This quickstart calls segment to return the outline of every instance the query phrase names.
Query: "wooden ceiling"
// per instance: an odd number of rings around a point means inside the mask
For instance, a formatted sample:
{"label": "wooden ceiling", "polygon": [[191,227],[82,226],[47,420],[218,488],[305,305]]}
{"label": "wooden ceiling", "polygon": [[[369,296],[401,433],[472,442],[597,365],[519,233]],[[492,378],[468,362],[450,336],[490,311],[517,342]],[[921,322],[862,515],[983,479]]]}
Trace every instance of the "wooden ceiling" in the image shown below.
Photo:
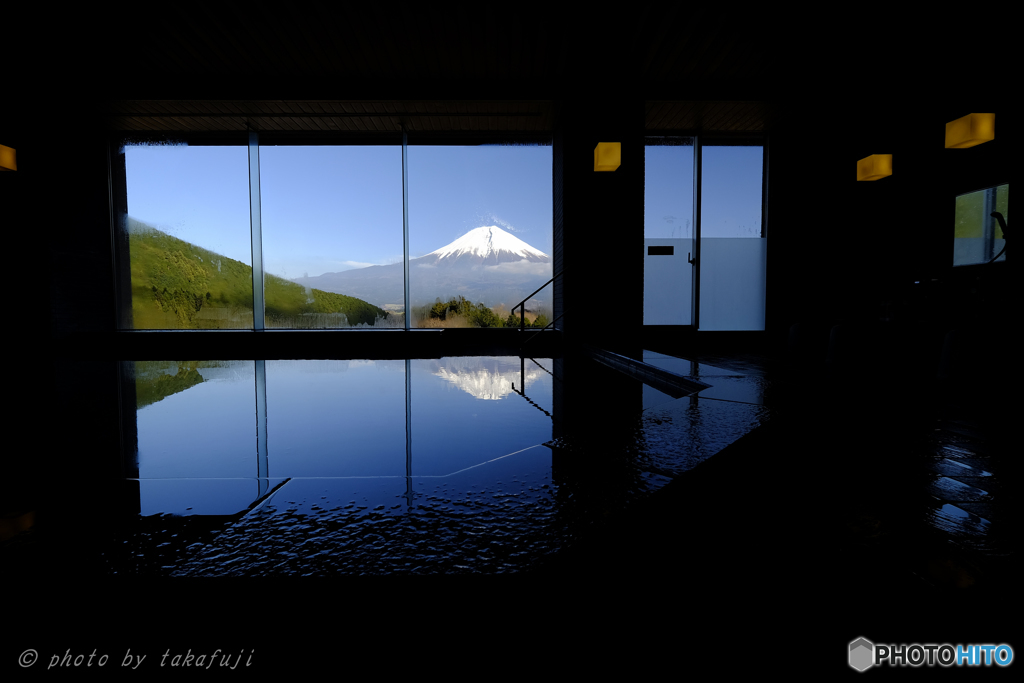
{"label": "wooden ceiling", "polygon": [[[399,133],[404,129],[408,132],[466,132],[545,133],[553,129],[553,105],[551,101],[413,101],[235,100],[140,100],[109,102],[106,115],[109,126],[114,130],[144,132],[179,131],[202,132],[245,131],[250,128],[263,132],[300,132],[308,134],[361,133]],[[770,103],[761,101],[646,101],[646,130],[653,131],[760,132],[769,130],[773,108]]]}
{"label": "wooden ceiling", "polygon": [[647,128],[761,132],[771,125],[768,95],[777,65],[787,57],[771,47],[773,38],[753,16],[744,19],[721,12],[689,9],[680,5],[635,9],[625,13],[548,19],[491,6],[443,13],[403,4],[388,4],[354,13],[331,6],[320,13],[283,13],[268,17],[248,12],[182,14],[146,23],[122,17],[113,20],[123,38],[78,55],[94,65],[93,81],[108,127],[128,131],[244,131],[248,125],[261,131],[317,133],[387,133],[401,130],[439,132],[540,132],[552,130],[556,114],[551,102],[564,98],[616,96],[647,103]]}
{"label": "wooden ceiling", "polygon": [[649,131],[689,131],[739,133],[748,132],[765,132],[771,128],[775,111],[773,104],[767,101],[646,101],[645,128]]}
{"label": "wooden ceiling", "polygon": [[[144,19],[124,13],[104,18],[103,31],[82,32],[72,21],[49,30],[46,44],[62,66],[44,79],[29,68],[13,72],[14,92],[23,91],[26,101],[60,95],[73,111],[87,103],[111,128],[129,131],[239,132],[250,126],[264,131],[318,133],[386,133],[400,130],[442,132],[550,132],[558,115],[557,100],[618,99],[645,102],[647,130],[763,132],[775,125],[779,103],[810,83],[819,98],[851,69],[839,63],[848,46],[833,32],[799,30],[782,14],[743,14],[732,9],[697,9],[677,3],[660,7],[637,6],[611,14],[567,15],[551,11],[552,19],[493,5],[480,5],[470,13],[395,2],[359,10],[337,5],[270,14],[237,9],[222,13],[204,9]],[[16,32],[14,53],[43,54],[30,32]],[[822,65],[827,63],[835,80],[820,79]]]}
{"label": "wooden ceiling", "polygon": [[422,85],[418,97],[426,87],[450,91],[446,84],[480,93],[492,87],[541,90],[571,88],[581,82],[645,81],[668,84],[762,80],[774,70],[780,51],[778,39],[759,18],[672,5],[658,10],[638,8],[616,14],[595,12],[582,16],[542,17],[493,6],[475,6],[471,12],[445,12],[395,3],[357,10],[332,6],[323,17],[311,12],[276,13],[266,17],[238,10],[219,16],[209,12],[177,14],[146,23],[129,16],[117,18],[111,43],[95,43],[75,56],[77,61],[96,58],[116,81],[118,92],[156,92],[201,78],[206,100],[214,96],[210,90],[231,89],[241,83],[269,82],[275,90],[289,89],[288,100],[317,80],[317,100],[332,91],[359,90],[361,99],[378,84]]}
{"label": "wooden ceiling", "polygon": [[177,130],[197,132],[245,131],[249,128],[263,132],[300,132],[309,134],[360,133],[399,133],[404,129],[409,132],[478,132],[540,133],[552,131],[552,106],[550,101],[416,101],[246,100],[141,100],[108,102],[108,123],[114,129],[126,131],[156,131]]}

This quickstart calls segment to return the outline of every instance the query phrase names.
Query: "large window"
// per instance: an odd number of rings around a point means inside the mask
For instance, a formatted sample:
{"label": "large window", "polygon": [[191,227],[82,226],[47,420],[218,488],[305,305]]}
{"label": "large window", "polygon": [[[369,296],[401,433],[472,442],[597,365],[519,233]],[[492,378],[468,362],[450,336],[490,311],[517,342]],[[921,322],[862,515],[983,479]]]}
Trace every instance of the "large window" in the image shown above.
{"label": "large window", "polygon": [[[122,216],[130,275],[130,316],[121,315],[123,329],[302,329],[519,326],[511,309],[552,277],[552,157],[550,144],[451,146],[427,145],[261,145],[253,132],[248,145],[125,143],[123,147],[126,216]],[[551,286],[526,302],[526,322],[541,327],[551,319]]]}
{"label": "large window", "polygon": [[987,263],[994,260],[1005,261],[1005,253],[1001,253],[1005,246],[1005,238],[1001,226],[993,213],[1000,213],[1008,224],[1008,183],[961,195],[956,198],[953,261],[953,266]]}

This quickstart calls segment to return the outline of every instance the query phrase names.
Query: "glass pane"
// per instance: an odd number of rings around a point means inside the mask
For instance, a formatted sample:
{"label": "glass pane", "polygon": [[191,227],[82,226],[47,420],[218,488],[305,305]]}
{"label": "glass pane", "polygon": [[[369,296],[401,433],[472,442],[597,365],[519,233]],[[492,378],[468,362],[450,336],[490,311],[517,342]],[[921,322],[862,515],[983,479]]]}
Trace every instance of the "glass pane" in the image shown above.
{"label": "glass pane", "polygon": [[247,147],[241,146],[127,145],[125,150],[133,328],[138,329],[253,329],[252,274]]}
{"label": "glass pane", "polygon": [[763,146],[703,146],[702,150],[700,299],[699,326],[700,330],[764,330],[765,309],[766,240],[761,235]]}
{"label": "glass pane", "polygon": [[[501,327],[510,322],[511,309],[552,277],[552,155],[550,146],[408,146],[411,321],[413,327]],[[551,320],[553,288],[550,284],[526,303],[527,320],[542,327]]]}
{"label": "glass pane", "polygon": [[692,268],[688,260],[693,252],[693,138],[651,140],[645,149],[644,246],[644,325],[691,325]]}
{"label": "glass pane", "polygon": [[1005,260],[1005,253],[999,255],[1005,245],[1005,238],[998,222],[990,213],[999,212],[1008,224],[1008,184],[957,196],[955,207],[954,253],[953,266],[987,263],[997,256],[999,261]]}
{"label": "glass pane", "polygon": [[403,209],[402,205],[401,146],[260,146],[261,204],[267,328],[293,328],[404,327]]}

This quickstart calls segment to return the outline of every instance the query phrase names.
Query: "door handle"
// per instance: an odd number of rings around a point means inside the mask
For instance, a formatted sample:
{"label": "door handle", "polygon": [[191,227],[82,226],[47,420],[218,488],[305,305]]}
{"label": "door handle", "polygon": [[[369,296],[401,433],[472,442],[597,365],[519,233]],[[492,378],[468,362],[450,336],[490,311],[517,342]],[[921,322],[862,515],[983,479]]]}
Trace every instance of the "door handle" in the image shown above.
{"label": "door handle", "polygon": [[689,251],[687,259],[689,264],[694,265],[696,264],[696,259],[692,258],[691,259],[691,254]]}

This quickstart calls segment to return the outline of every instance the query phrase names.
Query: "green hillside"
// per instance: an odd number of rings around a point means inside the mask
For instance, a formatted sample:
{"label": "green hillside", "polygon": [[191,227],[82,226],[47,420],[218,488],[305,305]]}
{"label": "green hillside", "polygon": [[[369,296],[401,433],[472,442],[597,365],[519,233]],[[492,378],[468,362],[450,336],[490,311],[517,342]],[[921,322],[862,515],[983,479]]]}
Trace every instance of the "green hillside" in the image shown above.
{"label": "green hillside", "polygon": [[[252,267],[179,239],[145,224],[130,220],[129,238],[133,319],[135,329],[251,329],[253,325]],[[301,285],[267,273],[264,284],[267,327],[301,327],[373,325],[379,319],[387,319],[388,312],[359,299],[316,289],[307,290]]]}
{"label": "green hillside", "polygon": [[175,375],[171,375],[164,371],[167,362],[137,361],[135,365],[136,379],[136,401],[137,409],[141,409],[151,404],[158,402],[171,395],[184,391],[204,381],[197,368],[206,366],[211,362],[195,361],[186,361],[179,363]]}

